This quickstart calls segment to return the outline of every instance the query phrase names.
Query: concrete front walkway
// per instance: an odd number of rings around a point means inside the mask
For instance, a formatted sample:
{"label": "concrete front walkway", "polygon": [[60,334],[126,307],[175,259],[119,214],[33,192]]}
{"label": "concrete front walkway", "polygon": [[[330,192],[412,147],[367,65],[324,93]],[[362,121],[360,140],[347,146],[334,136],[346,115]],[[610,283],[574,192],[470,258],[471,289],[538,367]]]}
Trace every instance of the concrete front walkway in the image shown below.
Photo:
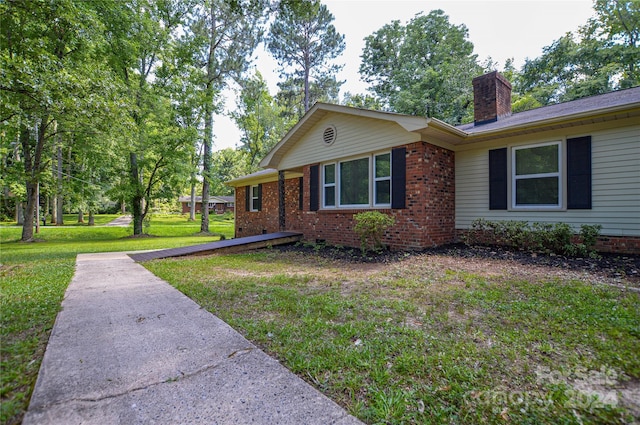
{"label": "concrete front walkway", "polygon": [[122,253],[79,254],[75,275],[67,291],[49,341],[29,408],[22,424],[353,424],[360,422],[248,341],[222,321]]}
{"label": "concrete front walkway", "polygon": [[130,215],[124,215],[119,217],[104,225],[104,226],[113,227],[128,227],[134,218]]}

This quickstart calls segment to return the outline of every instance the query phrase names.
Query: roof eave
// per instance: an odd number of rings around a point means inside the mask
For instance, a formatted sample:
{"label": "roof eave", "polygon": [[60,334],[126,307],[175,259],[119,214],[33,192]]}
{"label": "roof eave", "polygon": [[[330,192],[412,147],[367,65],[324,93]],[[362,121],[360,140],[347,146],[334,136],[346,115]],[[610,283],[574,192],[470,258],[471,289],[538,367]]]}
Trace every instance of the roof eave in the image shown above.
{"label": "roof eave", "polygon": [[[278,181],[279,171],[275,169],[268,169],[255,173],[239,177],[225,182],[224,184],[231,187],[237,187]],[[295,178],[303,176],[303,173],[294,171],[285,171],[285,179]]]}
{"label": "roof eave", "polygon": [[468,133],[465,143],[471,143],[484,140],[491,138],[509,137],[515,133],[527,132],[532,133],[546,131],[560,126],[582,121],[588,119],[593,121],[604,118],[610,117],[617,120],[614,116],[617,114],[626,112],[630,114],[636,115],[640,114],[640,103],[630,104],[616,106],[594,111],[594,110],[565,115],[553,118],[548,118],[531,121],[511,126],[484,131],[472,132]]}

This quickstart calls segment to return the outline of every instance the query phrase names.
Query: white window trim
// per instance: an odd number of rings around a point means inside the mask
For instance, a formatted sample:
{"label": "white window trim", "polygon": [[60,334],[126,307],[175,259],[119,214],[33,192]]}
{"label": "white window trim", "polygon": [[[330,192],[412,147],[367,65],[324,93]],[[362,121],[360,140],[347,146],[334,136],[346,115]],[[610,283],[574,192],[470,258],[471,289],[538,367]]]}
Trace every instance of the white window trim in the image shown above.
{"label": "white window trim", "polygon": [[[391,200],[392,192],[391,187],[392,183],[392,179],[391,177],[393,173],[392,166],[391,152],[381,152],[383,153],[372,154],[372,162],[373,166],[372,175],[373,178],[372,187],[370,191],[373,202],[375,207],[380,208],[391,208]],[[389,196],[390,202],[388,203],[375,203],[376,197],[376,183],[380,181],[388,181],[390,190]],[[376,177],[376,164],[375,157],[383,155],[388,155],[389,159],[389,175],[384,177]]]}
{"label": "white window trim", "polygon": [[[322,164],[322,177],[321,175],[322,183],[322,207],[325,209],[333,209],[337,207],[339,198],[338,195],[337,183],[338,179],[338,163],[334,162],[330,163]],[[330,165],[334,165],[334,182],[327,184],[325,177],[325,167]],[[334,201],[333,205],[327,205],[326,200],[325,194],[326,194],[325,188],[334,186]]]}
{"label": "white window trim", "polygon": [[255,187],[257,192],[259,189],[258,190],[259,185],[251,185],[250,188],[250,212],[258,212],[259,210],[254,207],[254,200],[258,200],[259,198],[259,194],[256,196],[254,196],[254,189]]}
{"label": "white window trim", "polygon": [[[322,209],[330,210],[341,209],[370,209],[391,208],[391,203],[381,204],[375,204],[375,181],[381,181],[388,180],[391,187],[391,177],[393,173],[392,166],[390,163],[390,176],[378,178],[375,177],[375,156],[388,154],[391,162],[391,151],[384,151],[372,153],[368,155],[346,158],[333,162],[329,162],[321,164],[321,201]],[[368,166],[369,175],[368,182],[368,204],[341,204],[340,183],[341,182],[340,167],[341,163],[349,162],[359,160],[367,157],[369,163]],[[325,170],[325,166],[335,164],[335,183],[326,185],[324,177]],[[326,205],[325,192],[325,187],[334,186],[335,200],[335,205]],[[393,196],[392,192],[390,195]]]}
{"label": "white window trim", "polygon": [[[511,208],[514,210],[563,210],[564,197],[563,192],[565,168],[563,164],[563,141],[554,141],[552,142],[540,143],[536,144],[515,146],[511,148],[511,202]],[[558,161],[557,172],[549,173],[529,174],[522,176],[516,176],[516,151],[520,150],[546,146],[556,145],[558,147]],[[521,205],[516,205],[516,193],[517,188],[516,181],[522,179],[545,178],[546,177],[556,177],[558,180],[558,204]]]}

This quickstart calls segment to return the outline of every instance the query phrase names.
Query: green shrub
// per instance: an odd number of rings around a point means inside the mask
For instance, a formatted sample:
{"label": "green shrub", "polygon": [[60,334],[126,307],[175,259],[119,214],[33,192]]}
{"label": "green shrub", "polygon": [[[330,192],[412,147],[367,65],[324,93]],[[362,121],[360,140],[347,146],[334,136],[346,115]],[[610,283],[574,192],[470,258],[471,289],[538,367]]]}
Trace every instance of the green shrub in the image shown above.
{"label": "green shrub", "polygon": [[371,242],[374,251],[383,248],[382,239],[385,230],[389,227],[395,224],[395,218],[381,213],[378,211],[369,211],[360,213],[354,215],[354,219],[356,223],[354,230],[360,238],[362,253],[365,254]]}
{"label": "green shrub", "polygon": [[573,242],[574,231],[567,223],[543,223],[535,222],[531,224],[521,221],[491,221],[480,218],[473,221],[469,230],[462,239],[467,245],[488,244],[502,245],[522,250],[534,252],[552,253],[573,256],[594,255],[594,247],[601,229],[601,225],[581,225],[580,242]]}
{"label": "green shrub", "polygon": [[596,225],[581,225],[580,235],[582,242],[589,250],[593,250],[601,231],[602,226],[598,224]]}

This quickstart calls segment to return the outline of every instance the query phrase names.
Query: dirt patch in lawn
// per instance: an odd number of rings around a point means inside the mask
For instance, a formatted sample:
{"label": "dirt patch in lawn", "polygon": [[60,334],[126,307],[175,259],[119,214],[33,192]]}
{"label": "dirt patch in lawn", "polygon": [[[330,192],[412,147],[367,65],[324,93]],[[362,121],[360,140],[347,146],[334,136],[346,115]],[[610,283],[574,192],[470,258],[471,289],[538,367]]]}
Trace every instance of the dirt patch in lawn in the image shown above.
{"label": "dirt patch in lawn", "polygon": [[[328,246],[289,245],[275,248],[284,251],[295,251],[351,264],[358,265],[358,269],[378,269],[381,264],[394,264],[402,262],[403,266],[413,265],[425,269],[424,272],[441,273],[445,270],[467,272],[488,276],[502,275],[521,276],[547,276],[554,275],[558,277],[584,279],[597,283],[629,287],[640,291],[640,255],[630,255],[602,254],[593,258],[568,257],[519,251],[496,246],[469,246],[462,244],[452,244],[420,251],[393,251],[371,252],[363,255],[359,249]],[[438,262],[423,261],[428,256],[438,256]]]}

